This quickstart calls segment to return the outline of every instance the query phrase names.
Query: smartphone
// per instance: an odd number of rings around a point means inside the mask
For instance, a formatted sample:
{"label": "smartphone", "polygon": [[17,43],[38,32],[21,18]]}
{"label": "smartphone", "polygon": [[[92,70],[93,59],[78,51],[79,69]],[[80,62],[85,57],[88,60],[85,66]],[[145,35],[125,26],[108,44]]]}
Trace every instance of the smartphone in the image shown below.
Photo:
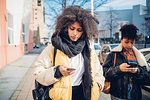
{"label": "smartphone", "polygon": [[73,71],[77,69],[74,68],[67,68],[67,71]]}
{"label": "smartphone", "polygon": [[137,67],[137,63],[130,62],[129,65],[131,66],[128,68],[133,68]]}

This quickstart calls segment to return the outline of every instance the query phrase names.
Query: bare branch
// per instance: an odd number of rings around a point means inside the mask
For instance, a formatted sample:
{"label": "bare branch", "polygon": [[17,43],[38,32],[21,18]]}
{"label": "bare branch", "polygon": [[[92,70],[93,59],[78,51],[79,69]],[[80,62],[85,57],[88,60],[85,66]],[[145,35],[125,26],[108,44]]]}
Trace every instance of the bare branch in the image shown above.
{"label": "bare branch", "polygon": [[89,0],[83,0],[80,5],[80,6],[84,6],[88,1]]}
{"label": "bare branch", "polygon": [[[47,0],[48,2],[47,1],[46,6],[47,8],[45,9],[49,9],[45,11],[45,15],[49,21],[46,22],[52,21],[56,21],[56,19],[60,13],[61,13],[63,9],[67,7],[67,6],[78,5],[82,7],[84,7],[86,4],[86,8],[87,7],[86,9],[90,11],[90,9],[88,9],[88,8],[92,8],[90,6],[90,1],[92,0]],[[94,0],[94,10],[100,6],[106,3],[108,3],[106,2],[110,0]],[[54,23],[49,23],[50,25]]]}
{"label": "bare branch", "polygon": [[76,0],[73,0],[72,4],[70,5],[74,5]]}
{"label": "bare branch", "polygon": [[94,10],[95,10],[99,7],[109,2],[107,1],[109,0],[96,0],[94,3]]}

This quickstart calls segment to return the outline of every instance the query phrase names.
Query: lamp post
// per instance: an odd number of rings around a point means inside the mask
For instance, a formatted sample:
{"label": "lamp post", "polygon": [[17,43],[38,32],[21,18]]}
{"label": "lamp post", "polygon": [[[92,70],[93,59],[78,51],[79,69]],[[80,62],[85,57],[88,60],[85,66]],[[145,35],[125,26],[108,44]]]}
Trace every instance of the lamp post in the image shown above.
{"label": "lamp post", "polygon": [[94,15],[93,8],[93,0],[91,0],[91,15],[95,16]]}
{"label": "lamp post", "polygon": [[145,28],[145,23],[146,25],[145,20],[144,18],[144,48],[146,48],[146,37]]}

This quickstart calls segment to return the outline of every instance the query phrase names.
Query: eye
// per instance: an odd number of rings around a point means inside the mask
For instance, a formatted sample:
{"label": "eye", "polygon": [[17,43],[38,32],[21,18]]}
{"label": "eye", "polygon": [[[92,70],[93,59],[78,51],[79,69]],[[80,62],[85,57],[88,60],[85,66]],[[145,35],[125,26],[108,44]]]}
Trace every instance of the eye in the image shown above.
{"label": "eye", "polygon": [[74,30],[75,28],[74,27],[70,27],[70,30]]}
{"label": "eye", "polygon": [[80,28],[76,30],[79,32],[83,32],[84,31]]}

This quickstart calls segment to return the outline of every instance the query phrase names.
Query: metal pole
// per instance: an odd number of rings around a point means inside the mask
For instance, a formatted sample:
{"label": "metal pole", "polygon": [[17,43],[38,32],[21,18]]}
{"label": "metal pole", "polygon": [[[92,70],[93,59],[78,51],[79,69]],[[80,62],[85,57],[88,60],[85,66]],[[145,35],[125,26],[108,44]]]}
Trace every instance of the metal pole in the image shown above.
{"label": "metal pole", "polygon": [[93,0],[91,0],[91,15],[95,16],[94,15],[93,8]]}
{"label": "metal pole", "polygon": [[144,48],[146,48],[146,37],[145,28],[145,23],[146,25],[145,20],[144,18]]}

